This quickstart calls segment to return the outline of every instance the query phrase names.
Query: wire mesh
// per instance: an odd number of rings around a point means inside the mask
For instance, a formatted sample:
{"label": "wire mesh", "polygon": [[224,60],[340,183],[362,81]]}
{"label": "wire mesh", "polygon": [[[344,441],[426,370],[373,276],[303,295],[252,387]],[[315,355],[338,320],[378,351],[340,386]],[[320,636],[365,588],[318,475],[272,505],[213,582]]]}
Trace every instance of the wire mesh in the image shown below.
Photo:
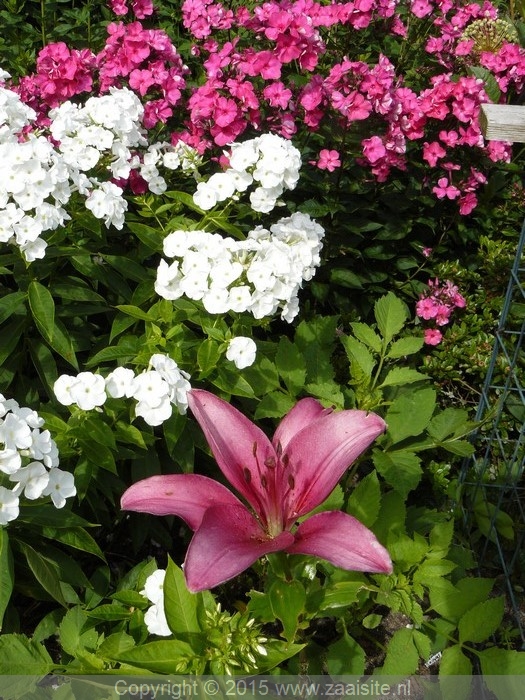
{"label": "wire mesh", "polygon": [[525,464],[525,265],[524,257],[525,241],[525,225],[524,221],[496,334],[493,350],[476,417],[482,424],[474,440],[475,451],[472,457],[465,460],[461,472],[463,518],[466,531],[477,555],[479,575],[502,576],[523,649],[525,649],[525,554],[523,547],[525,540],[525,486],[523,476]]}

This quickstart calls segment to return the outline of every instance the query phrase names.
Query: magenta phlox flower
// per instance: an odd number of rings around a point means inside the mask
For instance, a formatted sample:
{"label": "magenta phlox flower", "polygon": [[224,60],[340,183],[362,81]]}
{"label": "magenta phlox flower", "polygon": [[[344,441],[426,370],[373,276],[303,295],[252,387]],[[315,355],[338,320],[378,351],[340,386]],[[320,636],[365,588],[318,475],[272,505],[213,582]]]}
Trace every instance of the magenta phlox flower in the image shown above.
{"label": "magenta phlox flower", "polygon": [[429,328],[424,330],[424,340],[425,344],[432,345],[434,346],[439,344],[443,338],[442,333],[437,329]]}
{"label": "magenta phlox flower", "polygon": [[333,490],[347,468],[387,427],[378,415],[357,410],[331,411],[312,398],[301,399],[279,424],[272,441],[251,421],[227,402],[206,391],[193,389],[188,393],[189,405],[204,434],[221,471],[243,500],[219,482],[204,476],[193,474],[154,476],[134,484],[124,493],[121,503],[123,509],[162,515],[172,514],[181,517],[195,532],[188,549],[184,569],[188,587],[192,592],[212,588],[236,576],[262,556],[277,551],[316,556],[348,570],[389,573],[393,568],[389,555],[370,530],[352,516],[339,511],[328,511],[310,515],[297,526],[297,522],[321,504]]}
{"label": "magenta phlox flower", "polygon": [[321,149],[319,153],[319,159],[317,162],[317,167],[322,170],[327,170],[330,172],[332,172],[341,166],[341,162],[339,153],[337,150]]}

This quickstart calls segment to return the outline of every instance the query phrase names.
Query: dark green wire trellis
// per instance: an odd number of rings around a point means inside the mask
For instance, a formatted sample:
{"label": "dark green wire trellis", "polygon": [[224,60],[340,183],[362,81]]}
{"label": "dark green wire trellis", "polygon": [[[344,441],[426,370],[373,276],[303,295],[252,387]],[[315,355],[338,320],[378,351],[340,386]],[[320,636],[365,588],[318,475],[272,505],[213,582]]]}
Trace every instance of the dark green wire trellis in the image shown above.
{"label": "dark green wire trellis", "polygon": [[508,597],[522,645],[525,650],[525,553],[523,549],[525,538],[525,485],[524,481],[525,453],[525,265],[524,257],[525,239],[525,225],[524,221],[497,331],[492,355],[476,416],[477,421],[486,421],[476,435],[474,455],[466,460],[462,468],[460,480],[462,487],[462,509],[465,526],[477,556],[480,575],[493,576],[503,573]]}

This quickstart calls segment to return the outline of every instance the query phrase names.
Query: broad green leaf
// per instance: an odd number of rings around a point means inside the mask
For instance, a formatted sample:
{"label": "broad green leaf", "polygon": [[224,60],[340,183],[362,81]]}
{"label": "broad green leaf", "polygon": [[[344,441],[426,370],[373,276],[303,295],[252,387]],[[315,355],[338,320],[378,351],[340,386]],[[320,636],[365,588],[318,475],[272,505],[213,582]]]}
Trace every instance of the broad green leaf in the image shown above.
{"label": "broad green leaf", "polygon": [[2,628],[3,618],[12,593],[14,582],[14,564],[7,529],[0,527],[0,631]]}
{"label": "broad green leaf", "polygon": [[484,89],[492,103],[497,104],[500,102],[501,96],[501,89],[493,73],[488,69],[478,65],[470,65],[468,68],[468,72],[472,74],[477,78],[482,80],[484,84]]}
{"label": "broad green leaf", "polygon": [[277,579],[271,586],[268,594],[270,599],[270,604],[276,618],[282,622],[283,628],[283,635],[289,642],[293,642],[299,624],[300,618],[305,609],[306,593],[303,584],[298,580],[286,581],[282,579]]}
{"label": "broad green leaf", "polygon": [[445,556],[449,550],[454,532],[454,521],[451,517],[451,519],[436,524],[430,532],[429,539],[431,548],[429,554],[436,554],[441,556]]}
{"label": "broad green leaf", "polygon": [[82,646],[81,639],[82,631],[88,620],[87,615],[80,606],[75,606],[67,611],[60,624],[58,630],[58,634],[61,646],[66,652],[72,656],[76,656],[78,651]]}
{"label": "broad green leaf", "polygon": [[403,394],[394,400],[387,412],[385,419],[388,426],[388,435],[394,444],[400,442],[408,437],[420,435],[427,427],[435,410],[436,402],[436,391],[429,387],[422,387]]}
{"label": "broad green leaf", "polygon": [[[498,679],[485,679],[490,689],[494,691],[499,688],[497,698],[517,698],[521,696],[523,689],[523,676],[525,676],[525,651],[518,651],[496,647],[492,647],[479,652],[478,656],[484,676],[498,676]],[[508,689],[515,688],[516,692],[505,692],[500,694],[502,688],[500,682],[505,680],[508,684]],[[496,684],[493,686],[489,685],[491,681]]]}
{"label": "broad green leaf", "polygon": [[395,541],[389,543],[388,549],[393,559],[397,562],[403,571],[423,561],[428,549],[427,541],[423,538],[412,538],[407,535],[399,535]]}
{"label": "broad green leaf", "polygon": [[429,593],[431,606],[438,614],[447,619],[457,623],[467,611],[486,600],[494,584],[492,579],[478,577],[461,579],[455,586],[449,581],[445,579],[435,580],[429,588]]}
{"label": "broad green leaf", "polygon": [[169,557],[163,586],[164,594],[164,607],[168,624],[173,633],[178,637],[188,638],[188,635],[201,634],[201,629],[198,621],[197,612],[199,594],[190,593],[187,587],[183,572]]}
{"label": "broad green leaf", "polygon": [[408,450],[393,450],[388,452],[384,452],[374,449],[372,456],[374,464],[377,470],[390,485],[400,494],[405,498],[411,490],[417,487],[422,477],[423,471],[421,467],[421,459],[414,453]]}
{"label": "broad green leaf", "polygon": [[468,414],[464,409],[447,408],[435,415],[430,422],[427,428],[428,433],[438,442],[444,441],[448,437],[459,434],[462,435],[470,429],[471,425],[468,420]]}
{"label": "broad green leaf", "polygon": [[381,497],[381,493],[379,481],[376,472],[372,471],[359,482],[350,495],[348,503],[347,512],[355,517],[366,526],[370,527],[375,523],[380,511]]}
{"label": "broad green leaf", "polygon": [[81,302],[90,302],[107,305],[104,297],[91,289],[82,278],[74,277],[70,277],[65,281],[55,282],[53,285],[53,291],[55,296],[72,301]]}
{"label": "broad green leaf", "polygon": [[243,370],[243,376],[252,388],[254,392],[257,396],[261,396],[280,387],[279,375],[276,366],[271,360],[264,356],[256,359],[255,364]]}
{"label": "broad green leaf", "polygon": [[441,697],[446,698],[454,698],[454,700],[467,700],[472,697],[472,663],[463,653],[460,645],[453,645],[444,650],[440,661],[439,676],[439,685],[441,692]]}
{"label": "broad green leaf", "polygon": [[23,304],[27,296],[26,292],[18,291],[7,294],[0,299],[0,324],[5,321],[18,310],[25,311]]}
{"label": "broad green leaf", "polygon": [[414,383],[419,381],[428,380],[428,376],[417,371],[417,370],[406,367],[393,367],[386,375],[379,387],[380,388],[388,386],[397,386]]}
{"label": "broad green leaf", "polygon": [[49,396],[54,396],[52,387],[58,375],[57,365],[53,354],[45,342],[36,337],[27,340],[33,363],[43,384],[47,389]]}
{"label": "broad green leaf", "polygon": [[255,413],[255,418],[258,419],[271,417],[274,418],[280,418],[287,414],[296,402],[288,395],[278,391],[268,393],[264,396],[257,406]]}
{"label": "broad green leaf", "polygon": [[38,552],[32,547],[25,543],[19,542],[19,545],[27,561],[28,565],[39,584],[59,603],[65,607],[68,606],[61,588],[57,565]]}
{"label": "broad green leaf", "polygon": [[91,462],[92,464],[102,468],[112,473],[117,474],[117,469],[114,456],[112,452],[109,448],[99,444],[98,445],[90,440],[88,435],[83,435],[77,437],[81,455]]}
{"label": "broad green leaf", "polygon": [[345,406],[345,398],[340,386],[335,381],[328,381],[320,384],[316,383],[307,383],[305,386],[305,390],[309,395],[319,399],[325,404],[330,405],[342,410]]}
{"label": "broad green leaf", "polygon": [[124,632],[117,632],[108,636],[97,648],[97,655],[99,655],[103,658],[108,658],[110,659],[135,647],[136,643],[133,637]]}
{"label": "broad green leaf", "polygon": [[52,339],[47,341],[53,350],[54,350],[73,367],[79,372],[79,367],[74,348],[73,342],[63,322],[59,319],[55,319],[55,322]]}
{"label": "broad green leaf", "polygon": [[22,634],[5,634],[0,636],[0,676],[31,676],[44,675],[50,672],[55,665],[49,654],[43,644],[32,641]]}
{"label": "broad green leaf", "polygon": [[7,358],[8,358],[18,345],[23,334],[26,329],[27,321],[25,317],[21,318],[17,318],[2,328],[2,340],[0,344],[0,368]]}
{"label": "broad green leaf", "polygon": [[319,608],[320,611],[328,611],[347,607],[359,601],[359,593],[365,589],[367,584],[366,580],[360,581],[342,581],[332,584],[327,585],[324,592],[324,596],[321,600]]}
{"label": "broad green leaf", "polygon": [[264,644],[266,655],[258,660],[258,673],[262,674],[280,665],[285,661],[297,655],[305,648],[306,644],[292,644],[287,642],[275,640],[271,640]]}
{"label": "broad green leaf", "polygon": [[83,439],[90,439],[99,446],[103,446],[111,449],[116,450],[115,436],[113,431],[101,417],[95,414],[83,417],[81,424],[70,430],[70,434]]}
{"label": "broad green leaf", "polygon": [[419,352],[423,346],[424,342],[423,337],[410,336],[398,339],[392,343],[386,356],[387,359],[395,359],[407,356]]}
{"label": "broad green leaf", "polygon": [[458,626],[459,636],[460,642],[472,642],[479,643],[487,640],[500,626],[504,612],[504,597],[501,596],[479,603],[464,614],[459,621]]}
{"label": "broad green leaf", "polygon": [[161,674],[176,674],[182,672],[196,656],[191,646],[182,640],[170,640],[156,641],[111,653],[108,657],[138,668]]}
{"label": "broad green leaf", "polygon": [[338,316],[323,317],[319,316],[307,321],[302,321],[296,329],[294,342],[304,356],[307,372],[306,381],[310,383],[319,384],[327,381],[332,383],[334,375],[331,358],[336,338],[336,329],[339,320]]}
{"label": "broad green leaf", "polygon": [[197,362],[202,374],[206,374],[215,369],[221,355],[219,344],[214,340],[210,338],[204,340],[199,347],[197,354]]}
{"label": "broad green leaf", "polygon": [[78,550],[90,553],[105,561],[105,556],[94,538],[81,527],[58,528],[49,526],[42,528],[42,535],[47,538],[61,543]]}
{"label": "broad green leaf", "polygon": [[387,652],[383,666],[379,670],[379,674],[384,675],[399,676],[415,674],[419,663],[419,654],[414,642],[414,630],[405,628],[402,628],[395,631],[387,646]]}
{"label": "broad green leaf", "polygon": [[163,236],[161,231],[157,228],[152,227],[142,223],[134,222],[127,222],[127,226],[136,237],[147,247],[156,252],[162,252],[163,246]]}
{"label": "broad green leaf", "polygon": [[221,390],[232,395],[253,398],[255,392],[243,374],[224,366],[220,366],[217,371],[217,375],[213,377],[212,383]]}
{"label": "broad green leaf", "polygon": [[119,360],[133,359],[138,353],[141,350],[139,337],[133,337],[128,335],[123,338],[117,346],[112,346],[104,348],[98,352],[86,362],[86,368],[90,368],[104,362]]}
{"label": "broad green leaf", "polygon": [[362,279],[354,272],[350,270],[342,268],[333,268],[330,273],[330,281],[334,284],[353,289],[363,289]]}
{"label": "broad green leaf", "polygon": [[108,622],[114,622],[129,619],[133,612],[130,608],[127,608],[118,603],[100,605],[91,610],[87,611],[86,615],[91,618]]}
{"label": "broad green leaf", "polygon": [[[147,449],[147,446],[145,436],[138,428],[123,421],[118,421],[115,425],[115,439],[120,442],[130,444],[143,449]],[[165,422],[164,427],[165,429],[166,424]]]}
{"label": "broad green leaf", "polygon": [[382,349],[382,344],[380,336],[367,324],[359,322],[353,322],[351,326],[353,333],[358,340],[365,344],[377,353],[380,353]]}
{"label": "broad green leaf", "polygon": [[345,675],[350,674],[360,676],[364,674],[365,669],[366,653],[356,640],[349,636],[345,628],[342,637],[337,641],[329,646],[326,651],[326,663],[328,671],[331,675]]}
{"label": "broad green leaf", "polygon": [[374,309],[375,318],[380,332],[386,344],[390,343],[394,336],[400,332],[404,325],[408,317],[408,313],[405,304],[392,293],[390,292],[375,302]]}
{"label": "broad green leaf", "polygon": [[52,295],[46,287],[36,280],[32,280],[28,287],[28,296],[31,312],[36,325],[43,338],[51,345],[55,328],[55,305]]}
{"label": "broad green leaf", "polygon": [[[351,365],[351,375],[358,378],[362,376],[370,380],[376,363],[374,357],[367,346],[352,336],[342,336],[341,340]],[[355,372],[355,364],[356,364],[361,372]]]}
{"label": "broad green leaf", "polygon": [[279,375],[282,377],[288,388],[293,394],[298,394],[304,387],[306,375],[306,366],[304,358],[298,347],[289,340],[286,336],[282,336],[279,342],[275,358],[275,362]]}

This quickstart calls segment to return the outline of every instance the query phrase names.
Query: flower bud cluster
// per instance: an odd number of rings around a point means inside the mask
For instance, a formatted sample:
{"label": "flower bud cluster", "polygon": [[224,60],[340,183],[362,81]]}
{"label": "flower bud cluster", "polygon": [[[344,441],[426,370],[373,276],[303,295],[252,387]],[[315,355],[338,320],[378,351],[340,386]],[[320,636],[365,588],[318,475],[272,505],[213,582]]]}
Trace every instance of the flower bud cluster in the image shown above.
{"label": "flower bud cluster", "polygon": [[[467,305],[464,298],[459,292],[458,287],[449,280],[442,283],[437,279],[428,281],[428,290],[424,293],[420,295],[420,298],[416,305],[416,314],[421,318],[441,327],[449,323],[451,315],[455,308],[463,308]],[[432,327],[426,329],[424,335],[425,343],[431,345],[436,345],[440,343],[442,339],[442,333],[438,328]]]}
{"label": "flower bud cluster", "polygon": [[515,28],[508,20],[498,18],[494,19],[489,17],[473,20],[466,28],[461,36],[461,41],[473,41],[472,51],[479,54],[483,52],[497,53],[501,48],[505,42],[512,43],[519,43],[519,37]]}
{"label": "flower bud cluster", "polygon": [[150,359],[148,369],[137,374],[131,369],[119,366],[106,377],[89,372],[82,372],[75,376],[63,374],[54,383],[54,392],[57,399],[63,405],[75,405],[80,409],[88,411],[104,405],[108,398],[132,398],[136,400],[135,415],[142,417],[148,425],[158,426],[171,417],[174,405],[181,414],[185,414],[188,406],[187,394],[191,387],[188,373],[178,368],[177,364],[171,357],[161,354],[154,354]]}
{"label": "flower bud cluster", "polygon": [[298,292],[304,280],[310,280],[319,264],[324,229],[306,214],[295,212],[291,217],[283,218],[267,230],[259,226],[250,231],[246,240],[240,241],[203,231],[174,231],[165,238],[163,246],[164,255],[174,260],[170,264],[162,259],[158,267],[155,288],[158,295],[166,299],[174,300],[184,296],[201,301],[208,314],[221,314],[231,311],[240,313],[248,311],[257,319],[272,315],[281,308],[281,319],[291,322],[298,313]]}
{"label": "flower bud cluster", "polygon": [[48,430],[43,429],[44,421],[37,412],[27,407],[22,407],[13,399],[7,399],[0,395],[0,527],[18,518],[21,495],[31,501],[49,495],[55,507],[60,509],[66,504],[66,499],[76,494],[73,475],[58,468],[59,456],[57,447]]}
{"label": "flower bud cluster", "polygon": [[299,179],[299,172],[301,165],[301,156],[299,151],[287,140],[275,134],[268,133],[244,142],[232,143],[229,158],[229,167],[223,172],[212,175],[208,181],[199,183],[193,198],[195,203],[203,210],[209,210],[218,203],[244,192],[255,182],[257,186],[250,194],[251,209],[258,212],[269,213],[276,205],[278,199],[285,189],[294,189]]}
{"label": "flower bud cluster", "polygon": [[144,191],[149,190],[157,194],[166,190],[167,185],[158,168],[159,164],[168,169],[194,170],[197,166],[194,149],[181,143],[174,147],[166,143],[148,144],[141,123],[144,109],[139,99],[131,90],[111,88],[110,94],[88,99],[83,107],[68,101],[50,112],[49,138],[30,129],[37,114],[22,102],[16,92],[0,87],[0,159],[8,176],[0,181],[0,242],[14,244],[19,247],[28,263],[44,256],[47,244],[41,237],[42,233],[63,226],[70,217],[65,208],[75,191],[85,198],[85,206],[108,227],[112,225],[119,229],[123,227],[127,203],[123,196],[123,188],[117,184],[139,177]]}

